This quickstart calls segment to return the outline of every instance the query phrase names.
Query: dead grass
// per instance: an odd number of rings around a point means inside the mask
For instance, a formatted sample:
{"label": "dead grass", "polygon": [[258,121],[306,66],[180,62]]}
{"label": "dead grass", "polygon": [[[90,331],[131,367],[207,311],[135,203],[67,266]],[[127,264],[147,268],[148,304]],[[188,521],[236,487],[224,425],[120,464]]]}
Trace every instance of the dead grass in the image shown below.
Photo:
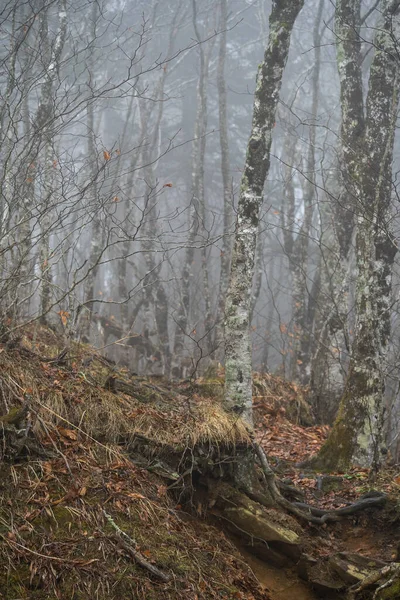
{"label": "dead grass", "polygon": [[[193,600],[218,598],[228,600],[235,598],[267,600],[268,596],[258,591],[256,580],[241,562],[234,547],[216,530],[198,521],[193,522],[174,504],[161,480],[124,459],[111,462],[105,451],[91,452],[90,447],[66,440],[61,449],[68,462],[69,470],[61,458],[28,464],[2,465],[0,472],[3,490],[0,499],[0,598],[49,600],[53,598],[63,600],[79,599],[108,600],[131,598],[146,600],[188,599]],[[120,546],[102,512],[104,506],[118,526],[137,542],[137,548],[148,560],[172,578],[165,584],[152,579],[149,573],[138,566]]]}
{"label": "dead grass", "polygon": [[[245,424],[238,418],[228,415],[215,400],[202,398],[190,391],[161,388],[142,378],[135,378],[134,383],[138,393],[138,399],[126,394],[110,392],[103,387],[110,370],[92,348],[75,344],[71,351],[73,358],[63,367],[39,359],[37,353],[47,358],[58,355],[59,348],[43,343],[35,345],[35,354],[31,353],[33,344],[27,334],[22,341],[23,351],[18,347],[13,350],[0,352],[0,384],[2,403],[0,412],[6,412],[18,399],[21,404],[26,402],[49,427],[70,428],[104,443],[115,443],[121,440],[130,442],[137,434],[179,450],[199,444],[223,444],[227,446],[249,442],[249,437]],[[39,419],[35,422],[35,432],[41,436],[45,433]],[[119,372],[118,377],[130,381],[123,372]],[[146,402],[138,400],[146,396]]]}
{"label": "dead grass", "polygon": [[[34,433],[53,457],[39,461],[32,457],[19,458],[16,464],[0,463],[0,599],[118,600],[125,598],[148,600],[188,600],[225,599],[268,600],[268,595],[258,589],[258,584],[233,547],[219,531],[185,514],[168,493],[166,481],[133,464],[117,443],[128,443],[139,435],[179,451],[198,444],[233,445],[249,441],[246,427],[210,399],[201,398],[192,391],[155,386],[151,381],[135,379],[141,397],[146,396],[146,403],[125,394],[111,392],[103,387],[111,369],[90,347],[73,344],[68,362],[62,366],[45,359],[58,356],[62,348],[59,340],[46,330],[27,331],[16,348],[0,347],[0,415],[14,407],[29,404]],[[149,561],[171,577],[169,583],[160,583],[134,562],[118,543],[114,532],[103,516],[104,507],[119,527],[137,542],[137,548]],[[126,373],[119,372],[117,377],[129,380]]]}

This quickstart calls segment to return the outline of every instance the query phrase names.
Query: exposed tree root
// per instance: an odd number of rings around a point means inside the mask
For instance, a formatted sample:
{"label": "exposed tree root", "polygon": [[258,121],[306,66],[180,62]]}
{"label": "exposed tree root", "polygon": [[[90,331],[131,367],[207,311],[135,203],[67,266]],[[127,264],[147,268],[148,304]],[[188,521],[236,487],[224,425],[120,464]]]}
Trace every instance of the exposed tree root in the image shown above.
{"label": "exposed tree root", "polygon": [[253,440],[253,446],[256,454],[259,459],[269,492],[278,505],[285,509],[292,514],[300,518],[317,525],[321,525],[327,522],[339,521],[342,517],[351,515],[367,508],[381,506],[386,503],[387,498],[385,494],[381,493],[376,493],[370,497],[365,497],[354,503],[349,506],[335,510],[329,511],[322,510],[304,503],[296,502],[292,503],[283,497],[277,486],[274,472],[270,466],[264,451],[258,443]]}
{"label": "exposed tree root", "polygon": [[373,599],[377,599],[382,591],[388,588],[395,583],[395,581],[399,579],[400,575],[400,563],[393,563],[386,566],[379,570],[373,572],[359,583],[351,587],[348,594],[349,600],[355,600],[360,593],[378,584],[382,579],[384,580],[374,592]]}

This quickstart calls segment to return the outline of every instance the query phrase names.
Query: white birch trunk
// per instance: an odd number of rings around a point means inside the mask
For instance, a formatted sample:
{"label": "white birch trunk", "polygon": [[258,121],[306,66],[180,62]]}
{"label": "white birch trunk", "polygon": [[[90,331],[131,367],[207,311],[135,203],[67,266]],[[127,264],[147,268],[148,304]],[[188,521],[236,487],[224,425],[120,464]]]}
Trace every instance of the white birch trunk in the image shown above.
{"label": "white birch trunk", "polygon": [[264,185],[269,170],[272,133],[283,73],[289,52],[290,38],[294,23],[303,4],[303,0],[282,0],[273,2],[269,23],[269,38],[263,61],[259,67],[254,101],[252,129],[247,148],[246,163],[242,177],[235,236],[225,314],[225,404],[227,409],[242,415],[245,421],[252,427],[252,359],[250,345],[249,321],[251,304],[251,295],[257,232]]}

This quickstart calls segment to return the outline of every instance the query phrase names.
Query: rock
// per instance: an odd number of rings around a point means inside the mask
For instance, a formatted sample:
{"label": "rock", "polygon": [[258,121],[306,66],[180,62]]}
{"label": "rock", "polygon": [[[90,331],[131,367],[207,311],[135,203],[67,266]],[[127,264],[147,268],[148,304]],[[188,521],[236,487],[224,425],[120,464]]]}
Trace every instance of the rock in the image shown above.
{"label": "rock", "polygon": [[344,582],[337,577],[335,573],[333,573],[329,567],[327,560],[322,560],[315,564],[310,564],[306,567],[307,575],[307,579],[311,584],[316,593],[323,599],[333,598],[337,598],[339,593],[344,592],[347,586]]}
{"label": "rock", "polygon": [[339,592],[341,595],[338,597],[343,597],[342,594],[344,592],[345,588],[344,584],[339,581],[334,581],[329,579],[319,578],[318,577],[312,580],[311,579],[312,586],[316,593],[324,600],[331,598],[337,600]]}
{"label": "rock", "polygon": [[302,554],[302,555],[297,565],[297,570],[299,577],[305,581],[309,581],[309,575],[308,573],[311,568],[317,565],[318,561],[312,557],[306,554]]}
{"label": "rock", "polygon": [[249,535],[255,538],[260,538],[265,541],[270,542],[280,542],[289,545],[297,545],[301,542],[299,536],[292,530],[270,520],[264,516],[262,510],[251,511],[243,507],[228,507],[224,509],[224,515]]}
{"label": "rock", "polygon": [[332,571],[347,585],[352,585],[368,577],[372,572],[383,568],[386,564],[385,562],[373,559],[357,554],[342,552],[329,558],[329,565]]}
{"label": "rock", "polygon": [[273,544],[271,544],[254,540],[244,545],[244,546],[249,552],[265,562],[275,567],[280,568],[290,567],[293,563],[292,559],[286,555],[281,553],[272,547]]}
{"label": "rock", "polygon": [[266,508],[230,486],[222,483],[214,487],[215,498],[213,502],[213,514],[221,519],[226,526],[236,535],[240,536],[241,540],[251,552],[269,562],[278,566],[282,566],[299,559],[301,554],[300,545],[301,526],[289,515],[284,515],[278,510],[271,508]]}
{"label": "rock", "polygon": [[[300,578],[310,583],[318,596],[324,599],[335,598],[333,599],[342,598],[342,592],[344,592],[347,586],[344,583],[330,568],[327,558],[317,560],[307,554],[303,554],[300,559],[297,565],[297,571]],[[341,596],[337,596],[340,592]]]}

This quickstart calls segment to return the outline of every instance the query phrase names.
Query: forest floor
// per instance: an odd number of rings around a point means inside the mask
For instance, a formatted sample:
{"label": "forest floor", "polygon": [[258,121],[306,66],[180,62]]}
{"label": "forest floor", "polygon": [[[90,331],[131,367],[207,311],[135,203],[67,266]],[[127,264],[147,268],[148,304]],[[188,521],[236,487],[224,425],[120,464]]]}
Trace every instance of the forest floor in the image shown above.
{"label": "forest floor", "polygon": [[[110,363],[90,346],[73,343],[66,353],[62,340],[45,328],[33,326],[24,330],[20,337],[0,344],[0,435],[0,598],[5,600],[30,599],[58,599],[63,600],[136,598],[145,600],[184,599],[312,600],[317,597],[311,586],[300,579],[295,563],[276,568],[254,557],[240,539],[225,528],[195,489],[183,485],[183,458],[172,467],[166,458],[171,449],[185,457],[192,448],[247,443],[247,429],[236,419],[225,414],[219,402],[223,388],[221,371],[195,381],[172,384],[159,379],[138,377]],[[305,391],[272,375],[255,375],[254,391],[257,437],[279,478],[302,491],[306,503],[327,509],[339,508],[353,502],[372,487],[395,497],[399,495],[400,478],[395,467],[387,468],[371,483],[367,470],[356,470],[327,477],[304,471],[296,465],[319,449],[330,428],[313,425]],[[369,509],[351,517],[321,526],[303,524],[303,548],[309,556],[329,557],[334,553],[347,551],[386,561],[395,559],[400,538],[398,513]],[[149,438],[154,444],[145,451]]]}

